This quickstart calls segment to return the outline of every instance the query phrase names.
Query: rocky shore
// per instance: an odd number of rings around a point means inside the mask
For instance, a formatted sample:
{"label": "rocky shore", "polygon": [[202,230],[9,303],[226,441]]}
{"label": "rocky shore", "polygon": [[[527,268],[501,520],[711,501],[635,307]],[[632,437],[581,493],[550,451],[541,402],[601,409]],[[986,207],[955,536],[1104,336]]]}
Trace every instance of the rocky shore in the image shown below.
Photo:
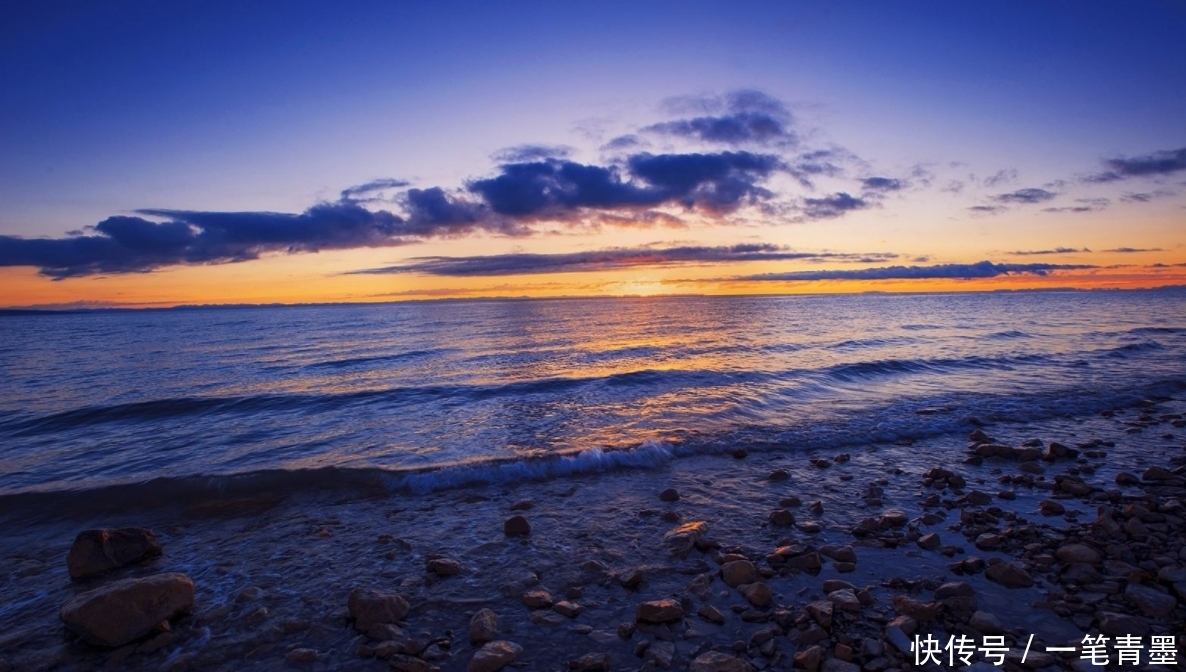
{"label": "rocky shore", "polygon": [[[967,417],[965,436],[808,454],[738,449],[729,455],[686,458],[657,471],[631,471],[412,496],[289,495],[209,502],[172,510],[83,513],[12,512],[4,516],[5,605],[0,608],[0,671],[113,669],[182,670],[529,670],[628,670],[885,672],[917,668],[914,641],[932,638],[941,649],[927,669],[1104,670],[1084,656],[1084,637],[1104,636],[1111,669],[1175,669],[1150,657],[1152,637],[1174,636],[1177,661],[1186,635],[1186,403],[1161,398],[1096,416],[1026,426]],[[983,646],[999,637],[1000,666],[980,649],[951,665],[944,647],[951,637]],[[1142,637],[1141,664],[1118,667],[1117,637]]]}

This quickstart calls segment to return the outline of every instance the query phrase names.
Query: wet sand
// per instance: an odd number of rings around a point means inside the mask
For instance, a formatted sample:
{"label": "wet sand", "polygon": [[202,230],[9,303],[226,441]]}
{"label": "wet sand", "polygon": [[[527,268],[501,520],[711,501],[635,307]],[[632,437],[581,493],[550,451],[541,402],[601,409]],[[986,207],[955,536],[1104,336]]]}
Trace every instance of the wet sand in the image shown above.
{"label": "wet sand", "polygon": [[[907,445],[876,445],[841,451],[766,451],[681,458],[658,468],[451,490],[426,495],[310,492],[258,497],[104,513],[15,511],[4,514],[0,554],[7,569],[0,612],[0,670],[206,670],[467,669],[478,647],[469,637],[471,617],[483,608],[498,614],[497,638],[521,645],[513,669],[690,669],[731,669],[733,658],[756,669],[890,670],[912,668],[913,655],[899,650],[897,634],[969,635],[979,641],[996,618],[1017,654],[1035,634],[1025,666],[1010,658],[1005,669],[1085,669],[1077,654],[1036,656],[1044,647],[1079,643],[1085,634],[1125,627],[1185,637],[1182,572],[1186,572],[1184,402],[1161,400],[1101,415],[1024,425],[986,419],[966,432]],[[92,647],[67,632],[58,618],[59,607],[75,594],[118,578],[184,572],[196,584],[196,607],[165,632],[114,650]],[[162,557],[88,581],[71,582],[64,561],[76,534],[87,527],[150,527],[165,548]],[[358,586],[401,595],[411,604],[396,645],[387,645],[356,630],[346,597]],[[1044,455],[1055,441],[1079,454],[1035,463],[989,456],[980,464],[966,463],[977,427],[995,444],[1015,448],[1036,438]],[[771,601],[725,584],[721,564],[748,560]],[[699,520],[708,530],[686,557],[673,554],[663,539],[674,528]],[[672,598],[684,616],[662,624],[638,622],[640,603]],[[1009,588],[990,578],[986,565],[1000,560],[1030,576],[1033,586]],[[1101,557],[1087,568],[1064,561],[1060,547],[1085,544]],[[1142,602],[1132,584],[1175,599],[1168,612]],[[527,536],[507,536],[504,522],[521,514],[532,526]],[[553,608],[525,607],[525,591],[548,591]],[[1107,613],[1137,617],[1119,622]]]}

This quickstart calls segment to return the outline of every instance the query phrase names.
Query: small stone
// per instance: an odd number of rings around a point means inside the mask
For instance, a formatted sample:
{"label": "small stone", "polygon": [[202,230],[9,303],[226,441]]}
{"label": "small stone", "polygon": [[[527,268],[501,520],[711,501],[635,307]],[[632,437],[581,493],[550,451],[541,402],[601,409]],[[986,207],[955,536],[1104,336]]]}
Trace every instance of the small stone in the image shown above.
{"label": "small stone", "polygon": [[484,608],[475,613],[471,620],[469,626],[469,637],[472,644],[479,645],[494,640],[497,635],[498,623],[499,618],[496,612],[488,608]]}
{"label": "small stone", "polygon": [[824,656],[824,649],[817,645],[813,645],[803,650],[796,652],[793,659],[796,668],[800,668],[810,672],[816,672],[819,668]]}
{"label": "small stone", "polygon": [[618,577],[619,583],[624,587],[630,589],[634,589],[641,585],[644,580],[644,575],[641,569],[636,568]]}
{"label": "small stone", "polygon": [[522,647],[512,642],[499,640],[486,643],[476,652],[467,667],[465,672],[495,672],[505,667],[515,661],[522,651]]}
{"label": "small stone", "polygon": [[993,635],[1002,634],[1004,630],[999,619],[993,614],[981,611],[975,611],[968,623],[978,631],[983,634]]}
{"label": "small stone", "polygon": [[744,459],[748,456],[748,451],[742,448],[737,448],[732,451],[731,454],[734,458],[739,460]]}
{"label": "small stone", "polygon": [[432,665],[425,660],[408,654],[399,653],[393,655],[388,658],[388,663],[390,667],[398,672],[428,672],[432,669]]}
{"label": "small stone", "polygon": [[1053,516],[1065,514],[1065,507],[1060,503],[1050,500],[1042,500],[1039,505],[1039,510],[1042,515],[1047,516]]}
{"label": "small stone", "polygon": [[1147,616],[1154,617],[1164,617],[1171,615],[1178,601],[1172,596],[1161,592],[1153,588],[1131,583],[1125,588],[1124,595],[1125,600],[1134,606]]}
{"label": "small stone", "polygon": [[1056,557],[1061,561],[1069,564],[1074,563],[1084,563],[1092,565],[1099,565],[1102,560],[1100,553],[1089,546],[1082,544],[1069,544],[1061,547],[1055,553]]}
{"label": "small stone", "polygon": [[777,469],[770,473],[767,478],[773,482],[781,482],[789,479],[789,472],[784,469]]}
{"label": "small stone", "polygon": [[677,490],[673,488],[669,488],[662,491],[659,495],[659,499],[664,502],[675,502],[679,500],[680,496]]}
{"label": "small stone", "polygon": [[577,672],[608,672],[612,663],[608,654],[604,653],[587,653],[576,660],[570,662],[569,667]]}
{"label": "small stone", "polygon": [[549,627],[558,627],[562,625],[566,622],[566,618],[550,609],[537,609],[530,612],[529,619],[533,624]]}
{"label": "small stone", "polygon": [[825,661],[821,667],[819,672],[860,672],[860,667],[850,662],[843,661],[838,658],[832,658]]}
{"label": "small stone", "polygon": [[1121,472],[1116,475],[1115,482],[1119,485],[1137,485],[1141,482],[1135,475],[1125,472]]}
{"label": "small stone", "polygon": [[554,610],[561,615],[571,619],[576,617],[583,611],[583,607],[576,603],[568,601],[559,601],[552,606]]}
{"label": "small stone", "polygon": [[1150,466],[1142,475],[1142,480],[1147,481],[1163,481],[1172,480],[1174,477],[1174,473],[1160,466]]}
{"label": "small stone", "polygon": [[776,527],[787,527],[795,524],[795,515],[788,509],[783,508],[772,511],[768,517],[769,522]]}
{"label": "small stone", "polygon": [[639,604],[635,617],[638,622],[658,624],[681,621],[684,616],[684,611],[680,602],[674,599],[669,598],[665,599],[649,601]]}
{"label": "small stone", "polygon": [[814,619],[819,626],[825,629],[830,629],[833,620],[834,608],[833,602],[829,601],[816,601],[808,604],[805,609],[808,614]]}
{"label": "small stone", "polygon": [[908,521],[908,517],[904,512],[896,510],[893,510],[882,513],[878,520],[878,524],[882,528],[902,527],[906,525]]}
{"label": "small stone", "polygon": [[504,526],[504,533],[508,536],[523,536],[530,535],[531,531],[531,526],[525,517],[521,515],[515,515],[505,521]]}
{"label": "small stone", "polygon": [[702,521],[692,521],[681,525],[667,532],[664,537],[664,544],[673,556],[682,558],[687,556],[695,547],[707,531],[709,525]]}
{"label": "small stone", "polygon": [[513,504],[510,508],[511,511],[524,511],[532,509],[534,506],[534,502],[527,500],[523,500]]}
{"label": "small stone", "polygon": [[1113,636],[1135,635],[1140,636],[1149,635],[1150,627],[1148,623],[1137,616],[1104,611],[1097,614],[1100,632]]}
{"label": "small stone", "polygon": [[833,592],[828,594],[828,599],[833,605],[835,609],[840,611],[857,612],[861,611],[862,606],[860,601],[853,591],[845,589]]}
{"label": "small stone", "polygon": [[652,661],[658,666],[663,669],[669,669],[672,665],[675,653],[675,647],[674,643],[666,641],[653,641],[645,649],[643,656],[644,660]]}
{"label": "small stone", "polygon": [[702,619],[708,622],[718,624],[723,624],[726,619],[723,613],[715,607],[711,605],[705,604],[700,607],[698,614]]}

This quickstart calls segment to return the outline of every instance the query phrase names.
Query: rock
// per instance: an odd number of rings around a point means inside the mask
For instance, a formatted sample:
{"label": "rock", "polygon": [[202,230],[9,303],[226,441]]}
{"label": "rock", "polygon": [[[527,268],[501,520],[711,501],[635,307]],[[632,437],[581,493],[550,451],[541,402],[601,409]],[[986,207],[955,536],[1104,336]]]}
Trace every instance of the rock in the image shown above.
{"label": "rock", "polygon": [[531,526],[525,517],[521,515],[516,515],[507,519],[504,524],[504,533],[508,536],[523,536],[530,535],[531,531]]}
{"label": "rock", "polygon": [[1023,461],[1018,466],[1019,471],[1031,474],[1042,474],[1045,470],[1039,462],[1035,461]]}
{"label": "rock", "polygon": [[788,509],[783,508],[772,511],[768,517],[769,522],[776,527],[787,527],[795,524],[795,514]]}
{"label": "rock", "polygon": [[992,635],[1002,634],[1004,630],[998,618],[993,614],[981,611],[975,611],[968,623],[978,631],[983,634]]}
{"label": "rock", "polygon": [[822,587],[825,594],[845,589],[852,590],[855,595],[856,587],[851,583],[837,579],[828,579],[823,582]]}
{"label": "rock", "polygon": [[988,566],[986,570],[986,576],[989,580],[1009,588],[1025,588],[1034,585],[1034,580],[1026,570],[1012,562],[1002,562]]}
{"label": "rock", "polygon": [[453,576],[462,572],[463,568],[461,564],[456,560],[445,558],[435,558],[429,560],[426,564],[426,569],[437,576],[443,578]]}
{"label": "rock", "polygon": [[1148,623],[1137,616],[1104,611],[1097,614],[1100,632],[1113,636],[1135,635],[1140,636],[1149,635],[1150,627]]}
{"label": "rock", "polygon": [[973,490],[968,493],[967,498],[967,504],[974,506],[982,506],[991,503],[992,497],[990,494],[980,491]]}
{"label": "rock", "polygon": [[674,502],[679,500],[680,496],[677,490],[673,488],[669,488],[662,491],[659,495],[659,499],[664,502]]}
{"label": "rock", "polygon": [[566,622],[566,618],[558,613],[551,609],[537,609],[530,612],[529,619],[533,624],[549,627],[558,627],[562,625]]}
{"label": "rock", "polygon": [[820,549],[821,554],[838,562],[853,563],[857,563],[857,556],[852,546],[845,545],[843,546],[825,546]]}
{"label": "rock", "polygon": [[841,660],[837,658],[832,658],[825,661],[821,667],[819,672],[860,672],[860,667],[852,663]]}
{"label": "rock", "polygon": [[709,651],[701,654],[693,660],[689,668],[689,672],[753,672],[753,667],[743,659],[723,653],[714,651]]}
{"label": "rock", "polygon": [[1130,583],[1124,590],[1124,599],[1134,606],[1147,616],[1154,617],[1162,617],[1170,615],[1173,611],[1177,603],[1176,598],[1149,587]]}
{"label": "rock", "polygon": [[584,610],[583,607],[576,603],[568,601],[561,601],[553,604],[553,609],[561,615],[571,619],[576,617]]}
{"label": "rock", "polygon": [[995,549],[1004,541],[1004,537],[1000,535],[991,533],[982,533],[975,539],[974,544],[978,549],[987,551]]}
{"label": "rock", "polygon": [[891,600],[892,605],[897,612],[903,616],[907,616],[916,621],[930,621],[935,619],[938,610],[935,602],[922,602],[914,598],[904,595],[896,595]]}
{"label": "rock", "polygon": [[835,609],[840,611],[859,612],[862,607],[861,603],[853,591],[845,589],[837,591],[828,594],[828,599]]}
{"label": "rock", "polygon": [[715,607],[711,605],[705,604],[700,607],[698,614],[702,619],[708,622],[718,624],[723,624],[726,619],[723,613]]}
{"label": "rock", "polygon": [[644,574],[642,570],[638,568],[635,568],[619,576],[618,581],[624,587],[630,589],[635,589],[643,583],[644,579]]}
{"label": "rock", "polygon": [[1099,565],[1102,560],[1099,552],[1089,546],[1082,544],[1068,544],[1060,547],[1054,555],[1061,561],[1069,564],[1076,563],[1084,563],[1092,565]]}
{"label": "rock", "polygon": [[808,604],[805,609],[808,614],[823,628],[830,629],[833,618],[834,608],[833,602],[829,601],[819,601]]}
{"label": "rock", "polygon": [[929,533],[917,539],[917,545],[924,550],[933,550],[939,548],[941,544],[940,536],[936,533]]}
{"label": "rock", "polygon": [[1142,475],[1142,480],[1147,481],[1161,481],[1172,480],[1174,477],[1174,473],[1160,466],[1150,466]]}
{"label": "rock", "polygon": [[757,580],[758,574],[756,566],[751,562],[747,560],[735,560],[722,565],[720,570],[722,579],[730,588],[736,588],[743,584],[752,583]]}
{"label": "rock", "polygon": [[675,653],[675,645],[671,642],[658,640],[650,643],[647,647],[643,656],[644,660],[652,661],[658,666],[663,669],[669,669],[672,665]]}
{"label": "rock", "polygon": [[669,598],[649,601],[639,604],[635,617],[638,622],[658,624],[681,621],[684,616],[684,610],[679,601]]}
{"label": "rock", "polygon": [[119,580],[75,596],[61,607],[59,615],[65,625],[87,642],[101,646],[118,647],[149,634],[163,622],[192,609],[194,602],[194,584],[186,575],[179,573],[162,573],[150,577]]}
{"label": "rock", "polygon": [[1141,482],[1135,475],[1125,472],[1121,472],[1116,475],[1115,482],[1119,485],[1137,485]]}
{"label": "rock", "polygon": [[738,448],[731,451],[731,454],[734,458],[739,460],[744,459],[748,456],[748,451],[742,448]]}
{"label": "rock", "polygon": [[773,601],[773,596],[771,590],[767,584],[763,582],[756,582],[740,586],[739,590],[748,602],[752,605],[761,609],[765,609],[771,605]]}
{"label": "rock", "polygon": [[475,645],[479,645],[494,640],[497,635],[499,617],[492,609],[484,608],[474,614],[469,623],[469,634],[470,642]]}
{"label": "rock", "polygon": [[902,527],[908,523],[908,517],[904,512],[897,510],[891,510],[883,513],[878,519],[878,523],[881,528]]}
{"label": "rock", "polygon": [[1039,510],[1042,515],[1047,516],[1053,516],[1065,514],[1065,507],[1060,503],[1050,500],[1042,500],[1039,504]]}
{"label": "rock", "polygon": [[467,667],[465,672],[495,672],[505,667],[515,661],[522,651],[522,647],[515,643],[503,640],[487,642],[474,654]]}
{"label": "rock", "polygon": [[318,658],[318,653],[315,649],[305,648],[299,648],[289,651],[285,658],[286,661],[292,664],[303,664],[315,662]]}
{"label": "rock", "polygon": [[608,672],[612,663],[609,655],[605,653],[587,653],[576,660],[570,662],[569,667],[577,672]]}
{"label": "rock", "polygon": [[934,595],[934,599],[942,601],[943,600],[955,597],[975,597],[975,589],[968,583],[956,581],[945,583],[935,590]]}
{"label": "rock", "polygon": [[534,506],[534,502],[530,500],[523,500],[513,504],[510,508],[511,511],[523,511],[532,509]]}
{"label": "rock", "polygon": [[776,469],[767,476],[768,480],[775,482],[781,482],[789,479],[789,472],[784,469]]}
{"label": "rock", "polygon": [[388,663],[391,669],[401,672],[429,672],[433,669],[432,665],[425,660],[408,654],[399,653],[393,655],[388,658]]}
{"label": "rock", "polygon": [[348,597],[348,608],[350,613],[355,620],[355,628],[361,632],[366,633],[373,625],[386,624],[391,624],[404,620],[410,608],[406,600],[400,595],[383,593],[373,589],[358,587],[353,590]]}
{"label": "rock", "polygon": [[803,669],[809,672],[816,672],[819,668],[824,656],[824,649],[817,645],[812,645],[806,649],[795,653],[794,658],[795,667]]}
{"label": "rock", "polygon": [[522,603],[529,608],[533,609],[550,608],[554,602],[552,595],[547,590],[538,589],[536,590],[529,590],[522,594],[521,599]]}
{"label": "rock", "polygon": [[67,556],[67,565],[70,576],[75,580],[99,575],[127,565],[162,555],[162,548],[151,531],[143,528],[127,528],[111,529],[103,528],[86,530],[78,534]]}
{"label": "rock", "polygon": [[664,536],[664,544],[671,554],[677,557],[684,558],[696,547],[697,542],[701,540],[708,528],[707,522],[699,521],[692,521],[683,524],[667,532]]}

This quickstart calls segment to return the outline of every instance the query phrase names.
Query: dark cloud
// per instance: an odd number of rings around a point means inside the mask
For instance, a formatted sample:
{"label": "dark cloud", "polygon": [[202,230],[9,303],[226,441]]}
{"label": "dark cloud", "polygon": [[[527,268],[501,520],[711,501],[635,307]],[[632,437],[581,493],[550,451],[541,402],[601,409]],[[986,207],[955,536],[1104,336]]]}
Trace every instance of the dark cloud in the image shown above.
{"label": "dark cloud", "polygon": [[371,199],[363,199],[362,197],[389,189],[408,186],[410,183],[404,180],[389,178],[379,178],[363,184],[350,187],[341,191],[340,195],[341,201],[373,200]]}
{"label": "dark cloud", "polygon": [[1174,150],[1164,150],[1141,156],[1130,158],[1123,157],[1104,160],[1105,171],[1085,178],[1088,182],[1102,183],[1134,178],[1166,176],[1186,170],[1186,148]]}
{"label": "dark cloud", "polygon": [[731,92],[720,98],[681,99],[668,102],[667,108],[682,111],[697,109],[716,113],[659,123],[646,127],[645,131],[692,139],[710,143],[737,145],[749,143],[763,145],[793,146],[798,140],[790,128],[791,116],[781,102],[759,91],[748,90]]}
{"label": "dark cloud", "polygon": [[571,155],[572,150],[569,146],[533,144],[525,144],[517,146],[506,148],[494,153],[490,158],[499,163],[518,163],[565,158]]}
{"label": "dark cloud", "polygon": [[298,214],[263,212],[205,212],[162,210],[142,210],[137,213],[169,220],[157,223],[140,217],[110,217],[78,235],[60,239],[26,239],[0,235],[0,266],[35,266],[41,274],[55,279],[109,273],[147,272],[167,265],[231,263],[255,259],[269,252],[308,252],[320,250],[394,246],[411,242],[410,236],[415,235],[404,218],[389,212],[372,212],[350,202],[321,204]]}
{"label": "dark cloud", "polygon": [[983,184],[988,187],[996,187],[1012,183],[1018,178],[1018,171],[1015,169],[1003,169],[984,179]]}
{"label": "dark cloud", "polygon": [[1119,200],[1126,203],[1145,203],[1150,202],[1156,199],[1177,195],[1173,191],[1162,189],[1151,192],[1140,192],[1142,193],[1127,192],[1120,196]]}
{"label": "dark cloud", "polygon": [[1051,249],[1020,251],[1011,251],[1006,254],[1019,256],[1042,255],[1064,254],[1073,253],[1088,253],[1092,251],[1086,247],[1081,249],[1065,247],[1058,247]]}
{"label": "dark cloud", "polygon": [[717,213],[732,211],[742,205],[773,195],[756,184],[783,166],[781,160],[772,155],[743,152],[724,152],[712,154],[636,154],[627,159],[627,168],[639,182],[626,181],[616,166],[605,167],[558,160],[503,165],[499,176],[470,182],[468,189],[480,196],[496,214],[519,219],[565,218],[581,209],[644,209],[665,204],[678,204],[688,208],[698,207]]}
{"label": "dark cloud", "polygon": [[526,232],[508,220],[489,217],[489,210],[482,204],[451,198],[442,188],[435,187],[427,189],[410,189],[401,197],[408,214],[407,233],[418,236],[459,235],[471,232],[479,228],[510,234],[521,234]]}
{"label": "dark cloud", "polygon": [[1057,197],[1056,193],[1039,188],[1025,188],[1010,192],[996,195],[992,197],[992,200],[1001,203],[1035,204],[1049,201]]}
{"label": "dark cloud", "polygon": [[801,271],[743,276],[735,279],[750,281],[810,281],[835,280],[938,279],[967,279],[990,278],[1004,275],[1019,274],[1047,275],[1050,271],[1091,269],[1097,267],[1086,265],[1033,264],[995,264],[989,261],[982,261],[972,264],[943,264],[928,266],[896,266],[849,270],[835,270]]}
{"label": "dark cloud", "polygon": [[1103,252],[1116,253],[1134,253],[1157,252],[1165,251],[1161,248],[1142,248],[1121,247],[1105,250]]}
{"label": "dark cloud", "polygon": [[803,202],[804,206],[802,211],[807,219],[827,219],[839,217],[850,211],[866,208],[870,205],[866,200],[852,196],[844,192],[840,192],[821,198],[806,198]]}
{"label": "dark cloud", "polygon": [[872,177],[862,179],[861,182],[866,190],[886,192],[889,191],[896,191],[902,189],[904,185],[901,180],[884,177]]}
{"label": "dark cloud", "polygon": [[806,260],[874,263],[887,261],[899,256],[891,253],[870,253],[864,254],[795,252],[772,244],[756,243],[713,247],[704,246],[617,248],[595,251],[551,254],[533,254],[523,253],[459,257],[423,257],[412,259],[410,263],[356,271],[351,274],[382,274],[419,273],[442,276],[469,277],[602,271],[633,267],[760,261]]}
{"label": "dark cloud", "polygon": [[1095,209],[1089,206],[1063,206],[1061,207],[1055,207],[1045,208],[1041,211],[1051,213],[1083,213],[1096,211]]}
{"label": "dark cloud", "polygon": [[619,136],[612,139],[605,143],[601,148],[603,150],[618,150],[633,149],[643,144],[637,135],[630,134]]}

